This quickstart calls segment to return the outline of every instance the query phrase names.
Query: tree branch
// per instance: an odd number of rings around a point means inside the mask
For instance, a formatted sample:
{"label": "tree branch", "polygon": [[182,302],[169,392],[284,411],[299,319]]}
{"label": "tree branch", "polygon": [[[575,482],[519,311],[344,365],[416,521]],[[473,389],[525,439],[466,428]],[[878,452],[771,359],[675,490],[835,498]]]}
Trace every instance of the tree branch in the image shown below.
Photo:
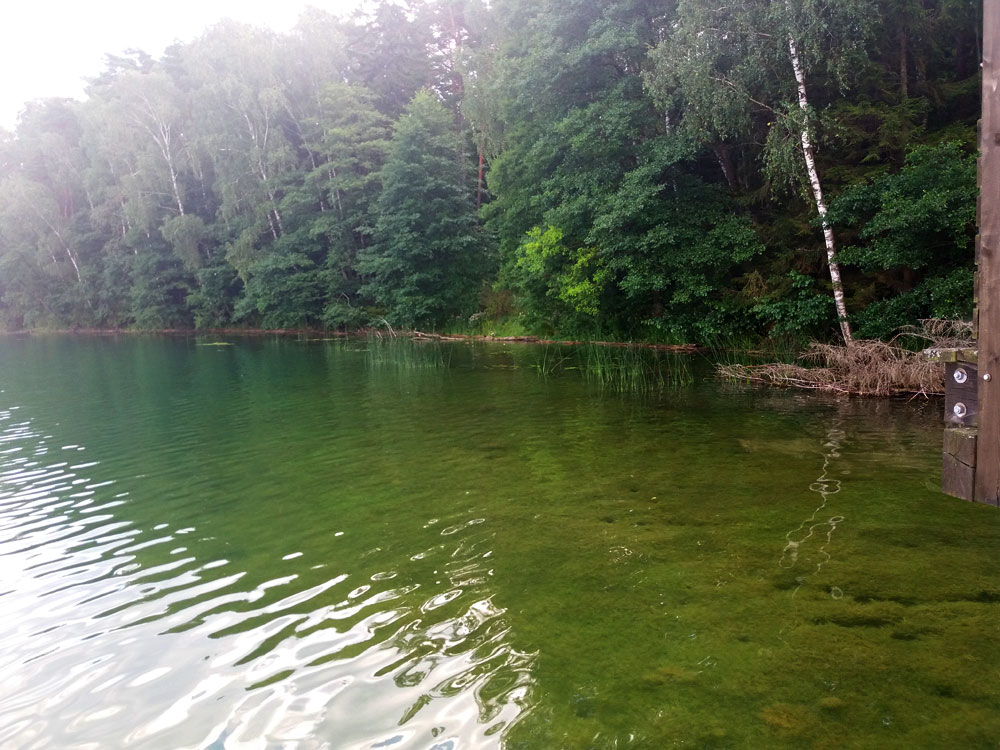
{"label": "tree branch", "polygon": [[722,76],[709,76],[709,79],[728,86],[738,93],[746,97],[748,101],[755,104],[764,109],[778,116],[785,116],[780,113],[770,106],[752,97],[734,83]]}

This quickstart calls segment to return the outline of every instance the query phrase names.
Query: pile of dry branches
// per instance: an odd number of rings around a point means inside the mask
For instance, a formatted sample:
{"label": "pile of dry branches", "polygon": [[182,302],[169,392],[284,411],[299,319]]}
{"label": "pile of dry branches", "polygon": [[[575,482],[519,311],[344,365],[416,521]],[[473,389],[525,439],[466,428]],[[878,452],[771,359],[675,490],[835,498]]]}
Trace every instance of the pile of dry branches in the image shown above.
{"label": "pile of dry branches", "polygon": [[971,324],[960,321],[924,320],[920,328],[907,329],[889,343],[877,340],[856,340],[850,346],[813,343],[799,359],[800,364],[779,363],[758,365],[727,364],[717,367],[719,375],[729,379],[808,389],[814,389],[860,396],[888,396],[906,394],[930,395],[944,393],[943,366],[923,353],[902,347],[896,341],[903,336],[923,339],[938,348],[971,346]]}

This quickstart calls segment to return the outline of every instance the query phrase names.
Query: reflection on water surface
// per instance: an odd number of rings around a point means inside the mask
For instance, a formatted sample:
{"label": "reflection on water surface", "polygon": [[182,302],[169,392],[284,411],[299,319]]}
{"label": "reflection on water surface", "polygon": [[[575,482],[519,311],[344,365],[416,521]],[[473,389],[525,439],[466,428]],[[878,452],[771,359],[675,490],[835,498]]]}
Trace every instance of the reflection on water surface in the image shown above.
{"label": "reflection on water surface", "polygon": [[1000,728],[997,697],[1000,520],[994,510],[953,501],[936,492],[940,429],[936,402],[842,402],[720,385],[689,364],[684,378],[658,377],[656,391],[624,396],[581,372],[546,373],[544,351],[500,347],[381,348],[378,343],[235,340],[233,346],[201,346],[193,339],[51,339],[0,339],[0,669],[0,746],[16,748],[346,748],[879,747],[992,746]]}

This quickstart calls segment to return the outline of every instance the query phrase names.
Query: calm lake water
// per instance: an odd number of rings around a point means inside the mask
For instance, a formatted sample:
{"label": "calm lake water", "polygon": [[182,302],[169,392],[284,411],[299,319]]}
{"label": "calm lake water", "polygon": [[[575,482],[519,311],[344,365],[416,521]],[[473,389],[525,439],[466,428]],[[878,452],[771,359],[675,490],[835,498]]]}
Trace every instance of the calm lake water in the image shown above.
{"label": "calm lake water", "polygon": [[0,341],[0,748],[399,749],[542,748],[996,748],[1000,731],[1000,512],[939,494],[940,402],[846,401],[721,384],[695,358],[649,394],[620,395],[557,350],[521,347],[297,340],[50,336]]}

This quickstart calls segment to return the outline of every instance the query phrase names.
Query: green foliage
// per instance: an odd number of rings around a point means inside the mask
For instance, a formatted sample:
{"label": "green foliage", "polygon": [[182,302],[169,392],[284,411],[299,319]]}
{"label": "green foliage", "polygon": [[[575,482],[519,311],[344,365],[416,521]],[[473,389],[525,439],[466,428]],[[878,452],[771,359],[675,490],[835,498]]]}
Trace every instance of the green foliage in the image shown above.
{"label": "green foliage", "polygon": [[974,273],[971,267],[959,267],[927,277],[910,290],[871,302],[855,316],[856,328],[860,338],[887,339],[898,333],[900,329],[921,319],[934,318],[967,320],[971,318]]}
{"label": "green foliage", "polygon": [[[711,3],[706,0],[475,1],[376,5],[364,18],[344,21],[311,9],[292,33],[282,35],[227,21],[156,59],[140,53],[117,57],[90,84],[87,101],[53,100],[29,103],[15,133],[0,132],[0,326],[31,327],[324,326],[353,329],[384,317],[394,327],[418,325],[484,333],[535,333],[694,342],[831,335],[835,328],[815,203],[805,179],[801,134],[807,125],[837,235],[851,319],[861,336],[884,336],[918,317],[970,313],[980,5],[963,1],[871,0]],[[801,110],[787,41],[794,37],[808,90],[808,110]]]}
{"label": "green foliage", "polygon": [[0,311],[4,329],[17,330],[24,328],[57,328],[66,326],[67,311],[61,300],[66,291],[66,286],[58,276],[39,268],[22,256],[6,253],[0,259]]}
{"label": "green foliage", "polygon": [[621,335],[655,335],[658,339],[702,341],[720,332],[740,327],[740,302],[728,284],[734,268],[758,255],[763,248],[748,220],[733,213],[734,206],[721,190],[681,171],[673,162],[683,153],[672,138],[651,144],[650,154],[639,167],[625,174],[618,189],[592,210],[594,217],[584,245],[569,246],[561,228],[531,229],[503,277],[516,290],[529,322],[564,332],[617,331]]}
{"label": "green foliage", "polygon": [[366,310],[351,304],[350,299],[345,293],[329,302],[323,308],[321,320],[323,326],[327,328],[344,330],[349,331],[358,329],[370,322],[370,316]]}
{"label": "green foliage", "polygon": [[391,133],[389,121],[375,109],[371,93],[361,87],[329,82],[320,94],[320,114],[315,123],[315,140],[308,145],[318,155],[316,167],[306,176],[306,187],[321,197],[318,212],[314,206],[305,220],[311,237],[326,244],[325,268],[328,272],[330,301],[322,314],[324,325],[336,328],[359,327],[367,322],[358,305],[358,252],[372,242],[375,208],[381,188],[380,171],[384,163]]}
{"label": "green foliage", "polygon": [[202,266],[204,261],[201,249],[201,245],[206,235],[206,227],[204,221],[199,216],[187,214],[168,218],[162,224],[160,230],[163,237],[171,246],[174,253],[189,271],[196,271]]}
{"label": "green foliage", "polygon": [[433,41],[426,17],[420,17],[414,10],[425,12],[429,9],[415,6],[412,10],[399,3],[380,2],[375,8],[370,22],[364,26],[348,27],[349,43],[354,52],[352,76],[374,95],[379,111],[390,117],[398,117],[405,109],[416,93],[430,82],[432,64],[426,51]]}
{"label": "green foliage", "polygon": [[833,299],[827,291],[817,290],[814,280],[810,277],[795,271],[790,271],[784,284],[753,306],[752,311],[765,326],[769,336],[781,338],[786,337],[794,338],[802,344],[811,339],[817,338],[820,333],[826,329],[833,311]]}
{"label": "green foliage", "polygon": [[124,253],[107,253],[102,259],[99,276],[94,280],[95,291],[93,295],[92,312],[95,323],[106,327],[125,328],[133,324],[131,293],[134,256]]}
{"label": "green foliage", "polygon": [[976,155],[966,153],[956,142],[935,146],[918,146],[907,155],[905,164],[898,173],[885,175],[847,190],[831,207],[830,219],[837,224],[861,225],[858,244],[840,251],[842,263],[855,265],[867,271],[894,269],[923,269],[933,265],[939,267],[973,260],[970,251],[974,237],[976,194]]}
{"label": "green foliage", "polygon": [[918,319],[933,317],[966,318],[971,316],[976,200],[976,156],[965,151],[958,143],[948,142],[933,146],[918,146],[910,152],[899,172],[886,174],[847,190],[831,207],[830,220],[857,229],[857,241],[841,253],[842,262],[873,274],[873,281],[863,291],[866,307],[856,315],[860,335],[871,338],[890,337],[895,330]]}
{"label": "green foliage", "polygon": [[592,326],[599,313],[600,298],[609,281],[608,271],[596,249],[587,247],[571,250],[563,243],[563,231],[553,226],[543,231],[538,226],[530,231],[516,253],[513,265],[504,277],[517,294],[528,324],[555,330],[576,330]]}
{"label": "green foliage", "polygon": [[323,251],[305,227],[298,232],[286,234],[248,265],[244,283],[243,296],[235,303],[233,318],[261,327],[271,329],[310,327],[319,325],[330,286],[329,271],[319,263]]}
{"label": "green foliage", "polygon": [[599,247],[623,297],[619,303],[637,323],[657,331],[669,339],[703,341],[724,331],[740,329],[737,291],[728,287],[736,269],[762,252],[763,247],[748,219],[735,213],[733,204],[721,190],[685,173],[676,165],[663,166],[663,160],[654,158],[627,174],[619,190],[601,208],[588,239]]}
{"label": "green foliage", "polygon": [[[782,197],[790,193],[796,194],[805,201],[810,201],[810,186],[803,165],[801,135],[807,124],[806,114],[796,102],[786,102],[779,105],[773,119],[768,128],[762,155],[764,166],[763,175],[775,194]],[[815,112],[809,112],[808,122],[815,121]]]}
{"label": "green foliage", "polygon": [[236,271],[232,266],[222,262],[199,269],[196,275],[197,281],[196,289],[187,298],[192,311],[195,325],[198,329],[223,327],[232,322],[234,318],[234,302],[238,297],[243,287]]}
{"label": "green foliage", "polygon": [[192,281],[180,261],[163,246],[155,244],[134,258],[132,275],[133,283],[131,294],[131,316],[136,327],[143,329],[159,329],[190,328],[193,323],[193,316],[187,304],[187,299],[192,287]]}
{"label": "green foliage", "polygon": [[386,310],[386,317],[396,328],[440,324],[454,315],[471,312],[485,268],[481,236],[477,230],[475,212],[464,170],[457,158],[459,147],[452,128],[451,114],[426,89],[415,96],[396,127],[382,174],[382,190],[378,202],[373,245],[360,252],[358,268],[368,278],[361,291]]}

